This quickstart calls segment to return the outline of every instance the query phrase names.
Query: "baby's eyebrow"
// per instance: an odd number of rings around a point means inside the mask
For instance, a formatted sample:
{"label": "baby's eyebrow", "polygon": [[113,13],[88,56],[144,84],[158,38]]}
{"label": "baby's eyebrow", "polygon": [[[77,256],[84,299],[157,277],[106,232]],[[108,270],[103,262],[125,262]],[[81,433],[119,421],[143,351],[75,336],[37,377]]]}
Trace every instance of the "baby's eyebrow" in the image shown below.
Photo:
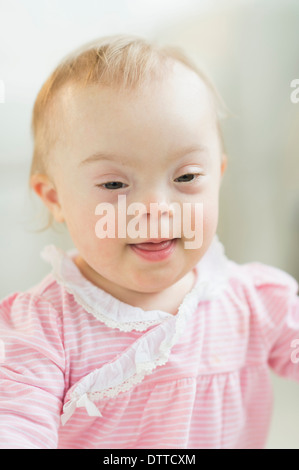
{"label": "baby's eyebrow", "polygon": [[96,162],[103,160],[111,160],[120,161],[127,160],[127,158],[122,156],[118,156],[118,155],[111,153],[107,153],[97,152],[93,154],[85,159],[86,160],[81,161],[79,165],[84,165],[89,163]]}
{"label": "baby's eyebrow", "polygon": [[[83,165],[104,160],[113,161],[119,161],[126,164],[130,163],[130,159],[126,156],[122,156],[112,153],[100,152],[96,152],[79,163],[80,166]],[[178,150],[169,156],[169,160],[175,160],[183,157],[191,153],[198,152],[203,152],[205,149],[205,147],[197,145],[186,147]]]}

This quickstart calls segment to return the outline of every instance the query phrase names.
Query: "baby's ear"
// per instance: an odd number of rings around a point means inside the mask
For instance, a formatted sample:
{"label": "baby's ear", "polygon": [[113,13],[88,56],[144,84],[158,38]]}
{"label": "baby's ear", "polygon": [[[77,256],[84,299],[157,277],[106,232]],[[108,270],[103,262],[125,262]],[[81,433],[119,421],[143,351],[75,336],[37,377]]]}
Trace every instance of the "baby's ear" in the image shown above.
{"label": "baby's ear", "polygon": [[50,180],[48,176],[43,174],[33,174],[30,180],[30,184],[35,193],[40,197],[43,202],[48,208],[54,217],[57,222],[64,222],[64,219],[61,206],[59,202],[58,195],[57,191],[54,185]]}

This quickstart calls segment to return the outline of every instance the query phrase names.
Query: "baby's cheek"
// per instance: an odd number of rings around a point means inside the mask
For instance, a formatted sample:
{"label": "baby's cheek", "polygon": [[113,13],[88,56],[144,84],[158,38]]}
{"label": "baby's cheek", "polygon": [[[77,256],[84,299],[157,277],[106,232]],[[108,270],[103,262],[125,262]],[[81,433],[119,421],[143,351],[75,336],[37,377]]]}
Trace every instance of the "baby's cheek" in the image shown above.
{"label": "baby's cheek", "polygon": [[199,245],[199,241],[200,239],[203,246],[210,243],[216,231],[218,222],[218,204],[217,200],[213,200],[209,199],[211,200],[206,200],[196,205],[192,213],[192,225],[191,223],[192,230],[197,238],[197,245]]}
{"label": "baby's cheek", "polygon": [[190,206],[184,208],[184,216],[183,221],[190,226],[193,230],[201,228],[203,230],[212,223],[218,218],[218,205],[216,201],[210,199],[208,200],[203,200],[203,201],[190,204]]}
{"label": "baby's cheek", "polygon": [[96,225],[100,217],[95,214],[95,206],[86,203],[78,198],[73,197],[72,200],[68,201],[65,212],[65,219],[68,230],[71,237],[74,243],[77,247],[82,246],[85,250],[90,244],[97,243],[98,239],[96,235]]}
{"label": "baby's cheek", "polygon": [[117,234],[115,219],[115,213],[113,205],[102,205],[97,205],[95,212],[94,222],[93,226],[95,235],[99,239],[111,238],[115,238]]}

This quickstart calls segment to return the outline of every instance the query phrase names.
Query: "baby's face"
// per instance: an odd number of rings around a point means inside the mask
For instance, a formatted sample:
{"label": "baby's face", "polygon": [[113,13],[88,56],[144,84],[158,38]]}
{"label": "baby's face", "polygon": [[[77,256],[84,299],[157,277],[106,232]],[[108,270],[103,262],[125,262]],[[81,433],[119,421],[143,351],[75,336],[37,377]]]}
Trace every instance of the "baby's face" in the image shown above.
{"label": "baby's face", "polygon": [[[153,82],[137,91],[125,91],[93,86],[88,89],[81,89],[70,86],[61,93],[59,120],[61,124],[61,138],[55,149],[53,170],[60,215],[65,221],[72,239],[80,254],[80,265],[88,269],[89,276],[94,283],[113,292],[113,286],[138,292],[158,292],[175,283],[189,272],[202,257],[208,248],[216,231],[218,216],[218,199],[221,176],[224,168],[216,125],[215,112],[205,85],[198,76],[181,65],[177,65],[175,71],[160,82]],[[99,223],[103,215],[114,226],[115,236],[99,238],[100,227],[109,228]],[[151,245],[139,245],[151,239],[168,238],[175,241],[155,248],[160,250],[150,250]],[[151,209],[164,202],[164,212],[150,219]],[[140,203],[145,209],[143,215],[139,210],[130,214],[123,208],[133,208],[133,203]],[[129,224],[133,219],[141,224],[147,221],[147,232],[139,232],[136,224]],[[185,244],[191,241],[192,230],[196,230],[193,248],[187,249]],[[169,236],[163,237],[162,228],[168,222],[170,229]],[[181,209],[181,219],[177,218],[179,212],[170,214],[174,204]],[[172,230],[171,220],[175,217],[176,229],[180,228],[179,236]],[[100,206],[107,202],[107,211],[100,214]]]}

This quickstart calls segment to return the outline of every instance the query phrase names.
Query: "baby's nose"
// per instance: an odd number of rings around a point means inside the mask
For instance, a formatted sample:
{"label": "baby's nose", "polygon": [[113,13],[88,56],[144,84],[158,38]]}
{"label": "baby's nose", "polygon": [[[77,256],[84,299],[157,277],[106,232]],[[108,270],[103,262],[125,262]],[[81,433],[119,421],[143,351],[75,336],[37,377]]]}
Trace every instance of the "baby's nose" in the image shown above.
{"label": "baby's nose", "polygon": [[160,191],[152,191],[148,194],[143,196],[141,201],[144,207],[146,214],[154,218],[158,218],[164,215],[171,216],[173,215],[172,205],[166,194]]}
{"label": "baby's nose", "polygon": [[138,217],[140,224],[151,224],[151,226],[155,226],[155,231],[169,220],[173,218],[173,211],[169,195],[168,196],[167,191],[162,190],[153,185],[151,188],[148,188],[136,195],[134,202],[138,211]]}
{"label": "baby's nose", "polygon": [[162,175],[157,174],[154,178],[150,173],[147,178],[145,175],[144,178],[140,183],[134,194],[136,198],[141,202],[147,207],[152,203],[166,202],[170,195],[170,190],[171,190]]}

